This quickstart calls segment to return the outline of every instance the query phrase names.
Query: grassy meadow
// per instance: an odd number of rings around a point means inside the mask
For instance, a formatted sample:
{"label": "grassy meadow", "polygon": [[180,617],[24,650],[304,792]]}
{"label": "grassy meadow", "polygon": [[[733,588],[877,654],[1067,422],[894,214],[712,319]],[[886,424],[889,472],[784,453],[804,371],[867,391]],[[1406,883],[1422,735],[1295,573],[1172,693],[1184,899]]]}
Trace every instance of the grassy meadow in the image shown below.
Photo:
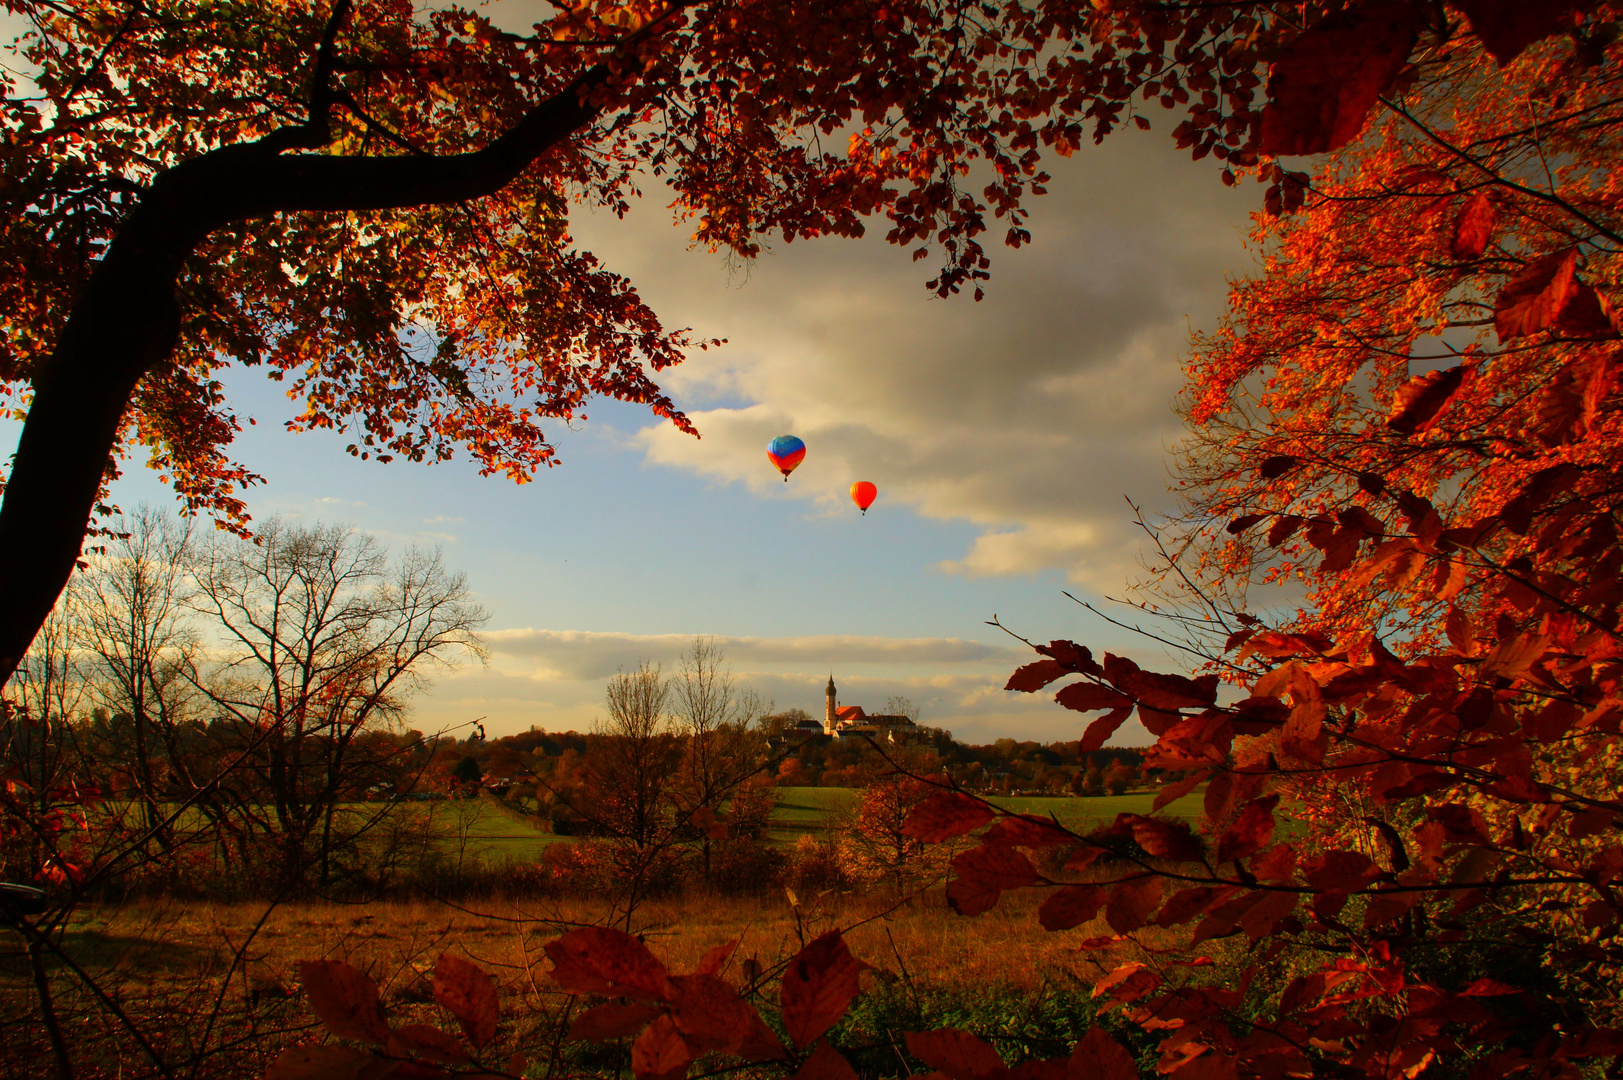
{"label": "grassy meadow", "polygon": [[[573,926],[610,924],[634,931],[676,972],[693,971],[707,949],[737,939],[727,976],[737,981],[749,960],[769,973],[818,933],[842,928],[854,953],[872,965],[859,1004],[837,1036],[866,1080],[905,1075],[921,1066],[906,1059],[900,1032],[950,1024],[983,1033],[1015,1060],[1077,1038],[1092,1021],[1091,983],[1137,945],[1084,953],[1075,946],[1080,938],[1110,934],[1102,921],[1065,934],[1046,934],[1036,919],[1037,894],[1009,893],[993,911],[972,919],[952,914],[939,885],[903,901],[883,886],[724,896],[695,891],[644,901],[630,913],[604,896],[565,896],[390,899],[363,903],[305,900],[294,903],[231,902],[151,896],[85,905],[74,913],[60,941],[71,963],[47,955],[59,1018],[89,1075],[121,1075],[146,1054],[95,1000],[91,985],[111,991],[122,1010],[167,1061],[185,1061],[199,1043],[225,1047],[205,1075],[257,1079],[283,1046],[318,1034],[300,988],[298,962],[315,959],[346,960],[374,978],[392,1019],[445,1024],[429,988],[433,964],[444,951],[469,958],[494,974],[500,984],[504,1017],[498,1053],[550,1054],[584,1071],[629,1073],[624,1047],[556,1043],[574,1005],[550,986],[544,944]],[[480,864],[499,882],[504,867],[532,864],[549,845],[568,842],[491,799],[401,803],[400,811],[431,816],[442,853],[459,863]],[[50,1075],[48,1042],[30,1017],[34,979],[21,949],[0,948],[0,1076]],[[853,810],[861,793],[847,788],[782,788],[767,842],[784,849],[839,824]],[[1116,797],[996,799],[1010,810],[1053,816],[1073,828],[1108,821],[1121,812],[1148,812],[1152,793]],[[1193,816],[1200,800],[1190,795],[1168,812]]]}

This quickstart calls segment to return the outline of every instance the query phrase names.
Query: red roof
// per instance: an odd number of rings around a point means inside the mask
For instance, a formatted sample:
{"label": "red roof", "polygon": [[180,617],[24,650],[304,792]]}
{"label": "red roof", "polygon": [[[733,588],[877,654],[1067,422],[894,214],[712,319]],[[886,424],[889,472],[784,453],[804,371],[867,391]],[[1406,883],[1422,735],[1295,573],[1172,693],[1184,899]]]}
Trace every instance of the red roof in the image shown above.
{"label": "red roof", "polygon": [[847,706],[836,710],[836,717],[842,721],[860,721],[866,719],[866,715],[860,706]]}

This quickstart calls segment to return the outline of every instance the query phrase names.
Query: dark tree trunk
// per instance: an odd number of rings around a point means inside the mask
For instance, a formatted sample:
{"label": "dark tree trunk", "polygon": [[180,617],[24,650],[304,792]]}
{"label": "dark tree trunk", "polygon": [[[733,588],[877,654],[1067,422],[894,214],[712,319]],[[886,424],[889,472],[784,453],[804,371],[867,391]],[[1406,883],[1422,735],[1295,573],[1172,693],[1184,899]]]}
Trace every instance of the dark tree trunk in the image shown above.
{"label": "dark tree trunk", "polygon": [[32,400],[0,511],[0,684],[13,674],[75,568],[123,413],[140,378],[173,355],[181,321],[175,286],[184,262],[210,232],[226,224],[288,212],[372,210],[453,202],[481,197],[502,188],[547,149],[586,127],[599,112],[584,96],[606,78],[606,69],[597,67],[533,110],[483,150],[440,157],[353,157],[279,153],[278,149],[305,145],[289,140],[224,147],[178,165],[157,177],[124,222],[75,303],[53,354],[34,374]]}

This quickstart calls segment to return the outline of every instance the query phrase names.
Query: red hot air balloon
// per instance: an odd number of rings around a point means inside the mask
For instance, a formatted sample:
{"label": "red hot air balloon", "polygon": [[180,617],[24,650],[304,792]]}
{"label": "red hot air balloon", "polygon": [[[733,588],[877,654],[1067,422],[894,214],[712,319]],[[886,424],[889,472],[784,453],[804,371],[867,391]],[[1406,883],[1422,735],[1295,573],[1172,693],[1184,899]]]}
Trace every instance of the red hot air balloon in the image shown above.
{"label": "red hot air balloon", "polygon": [[868,481],[857,481],[850,487],[850,495],[853,501],[865,516],[866,511],[876,498],[877,494],[877,486]]}
{"label": "red hot air balloon", "polygon": [[774,465],[783,475],[786,483],[790,474],[801,462],[805,458],[806,448],[801,439],[791,435],[780,435],[770,441],[767,451],[767,455]]}

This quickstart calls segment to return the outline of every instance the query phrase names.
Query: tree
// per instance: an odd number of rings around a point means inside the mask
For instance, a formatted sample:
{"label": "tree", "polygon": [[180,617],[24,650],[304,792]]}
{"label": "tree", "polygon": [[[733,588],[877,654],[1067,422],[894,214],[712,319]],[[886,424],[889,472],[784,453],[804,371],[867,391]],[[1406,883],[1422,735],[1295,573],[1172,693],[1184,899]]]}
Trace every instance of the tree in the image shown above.
{"label": "tree", "polygon": [[[1083,733],[1083,750],[1100,747],[1133,712],[1157,740],[1143,764],[1179,775],[1154,805],[1202,792],[1205,836],[1151,815],[1121,814],[1106,837],[1080,838],[1049,824],[1003,816],[958,861],[948,897],[966,915],[989,910],[1005,890],[1042,887],[1041,923],[1059,933],[1102,918],[1110,938],[1087,930],[1086,947],[1152,932],[1169,958],[1116,967],[1098,990],[1161,1043],[1160,1071],[1175,1076],[1601,1074],[1623,1062],[1618,972],[1623,950],[1619,695],[1623,400],[1615,301],[1623,151],[1614,9],[1554,4],[1500,38],[1488,31],[1509,6],[1459,4],[1482,38],[1427,28],[1422,59],[1386,94],[1369,130],[1307,178],[1298,215],[1257,220],[1263,272],[1235,288],[1229,321],[1195,349],[1187,407],[1193,430],[1183,472],[1189,513],[1161,537],[1167,573],[1199,611],[1177,613],[1209,668],[1201,675],[1146,671],[1128,659],[1055,640],[1009,679],[1011,691],[1055,686],[1060,705],[1097,716]],[[909,820],[913,836],[951,838],[988,824],[992,808],[944,792]],[[1375,35],[1337,37],[1350,14],[1311,27],[1279,56],[1273,74],[1331,62],[1330,44],[1372,52]],[[1248,606],[1259,580],[1301,584],[1306,600],[1277,617]],[[1043,874],[1026,851],[1065,844],[1072,877]],[[1191,976],[1183,965],[1228,954],[1233,961],[1217,983]],[[1568,39],[1541,42],[1530,26],[1567,19]],[[1412,9],[1392,4],[1384,13],[1400,24]],[[1221,704],[1220,677],[1240,691]]]}
{"label": "tree", "polygon": [[[621,213],[646,171],[669,186],[677,217],[696,219],[696,241],[749,259],[769,240],[862,235],[867,217],[883,215],[889,241],[941,262],[929,286],[944,297],[989,277],[983,238],[995,223],[1011,247],[1028,240],[1026,199],[1045,190],[1044,153],[1065,155],[1129,120],[1149,126],[1134,102],[1154,98],[1182,113],[1178,143],[1270,181],[1270,205],[1291,207],[1300,185],[1267,155],[1310,152],[1348,141],[1438,8],[1418,3],[1340,69],[1372,68],[1345,96],[1328,84],[1284,78],[1285,109],[1264,107],[1264,67],[1301,29],[1296,5],[1091,3],[985,6],[954,0],[900,0],[876,14],[863,6],[597,0],[557,10],[527,35],[500,31],[478,12],[381,0],[257,3],[8,0],[32,27],[4,77],[6,213],[0,216],[0,372],[27,417],[0,512],[0,676],[14,669],[72,571],[105,479],[127,449],[144,445],[187,506],[246,529],[241,489],[258,478],[227,454],[237,423],[217,374],[225,363],[261,366],[303,403],[292,426],[348,429],[355,455],[438,461],[463,446],[485,470],[524,478],[554,458],[540,422],[575,417],[593,393],[639,402],[689,428],[649,374],[677,362],[695,342],[665,329],[628,283],[570,245],[565,207],[572,197]],[[1565,4],[1529,22],[1538,37],[1564,28]],[[1494,4],[1472,3],[1475,21],[1509,19]]]}
{"label": "tree", "polygon": [[631,671],[622,671],[609,680],[606,689],[607,718],[598,727],[600,738],[586,764],[584,799],[590,803],[574,808],[639,853],[660,845],[670,837],[669,787],[680,758],[680,743],[670,727],[667,709],[671,689],[659,666],[645,661]]}
{"label": "tree", "polygon": [[257,543],[224,536],[208,546],[197,562],[194,608],[212,623],[219,638],[215,662],[199,672],[195,684],[222,718],[209,728],[217,747],[220,800],[250,842],[270,841],[278,860],[273,872],[280,888],[326,885],[333,879],[335,860],[389,810],[355,810],[369,787],[383,780],[400,747],[367,739],[368,733],[397,726],[405,700],[424,684],[428,670],[463,652],[483,656],[475,631],[486,616],[469,598],[464,575],[447,571],[437,553],[413,549],[392,562],[378,542],[345,526],[295,528],[273,519],[262,525]]}
{"label": "tree", "polygon": [[854,816],[839,828],[836,841],[840,869],[848,879],[867,884],[884,882],[897,894],[940,877],[947,869],[948,853],[904,831],[911,810],[933,793],[932,785],[907,776],[891,776],[876,781],[861,790]]}
{"label": "tree", "polygon": [[195,672],[200,639],[188,619],[191,583],[190,564],[196,543],[191,527],[144,505],[131,518],[113,518],[106,549],[81,576],[81,602],[74,607],[72,636],[95,670],[87,673],[89,691],[109,718],[96,752],[105,767],[116,767],[132,780],[130,786],[143,815],[143,826],[166,848],[173,842],[164,804],[196,795],[200,787],[188,763],[187,722],[196,719],[196,692],[187,675]]}
{"label": "tree", "polygon": [[477,759],[471,756],[463,756],[451,770],[451,777],[458,785],[472,788],[477,786],[483,778],[483,772]]}
{"label": "tree", "polygon": [[[698,636],[678,661],[678,672],[671,684],[671,713],[683,740],[681,768],[672,791],[677,800],[678,811],[690,817],[702,808],[713,813],[748,779],[761,770],[762,746],[751,728],[769,711],[752,687],[739,688],[730,670],[724,667],[726,654],[711,639]],[[702,871],[707,884],[711,879],[711,839],[707,829],[699,837]]]}

